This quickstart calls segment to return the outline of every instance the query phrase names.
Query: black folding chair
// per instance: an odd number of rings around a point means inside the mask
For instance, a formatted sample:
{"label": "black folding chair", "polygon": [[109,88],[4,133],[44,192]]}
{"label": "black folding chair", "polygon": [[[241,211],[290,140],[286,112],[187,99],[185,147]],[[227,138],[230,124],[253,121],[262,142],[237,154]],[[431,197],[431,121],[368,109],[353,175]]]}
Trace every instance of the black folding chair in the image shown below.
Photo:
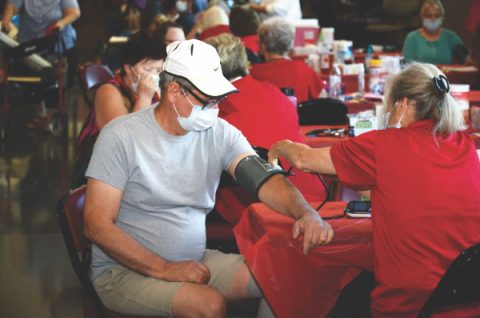
{"label": "black folding chair", "polygon": [[480,243],[477,243],[460,253],[458,257],[454,260],[425,304],[418,316],[420,318],[425,318],[429,317],[433,314],[448,310],[452,317],[460,317],[455,314],[455,310],[462,311],[463,308],[468,307],[480,308]]}
{"label": "black folding chair", "polygon": [[347,106],[342,101],[329,98],[318,98],[300,103],[297,108],[300,125],[348,125],[349,121],[347,115]]}

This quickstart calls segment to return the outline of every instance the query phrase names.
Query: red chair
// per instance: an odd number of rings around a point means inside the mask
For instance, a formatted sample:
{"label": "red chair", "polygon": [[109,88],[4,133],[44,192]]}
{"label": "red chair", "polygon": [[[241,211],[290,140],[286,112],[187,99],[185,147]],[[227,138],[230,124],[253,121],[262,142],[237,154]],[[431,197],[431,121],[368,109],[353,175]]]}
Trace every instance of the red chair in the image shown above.
{"label": "red chair", "polygon": [[91,251],[91,242],[84,236],[83,231],[84,226],[83,217],[83,211],[86,189],[85,185],[74,190],[70,191],[59,201],[57,211],[63,236],[72,265],[75,272],[82,285],[85,294],[84,315],[85,318],[98,318],[102,317],[109,318],[139,318],[143,316],[120,314],[110,310],[103,305],[94,288],[89,276],[90,259]]}
{"label": "red chair", "polygon": [[79,80],[81,85],[82,93],[87,104],[91,109],[93,106],[93,93],[96,88],[105,83],[113,79],[114,75],[108,66],[100,64],[87,63],[81,66],[79,72]]}

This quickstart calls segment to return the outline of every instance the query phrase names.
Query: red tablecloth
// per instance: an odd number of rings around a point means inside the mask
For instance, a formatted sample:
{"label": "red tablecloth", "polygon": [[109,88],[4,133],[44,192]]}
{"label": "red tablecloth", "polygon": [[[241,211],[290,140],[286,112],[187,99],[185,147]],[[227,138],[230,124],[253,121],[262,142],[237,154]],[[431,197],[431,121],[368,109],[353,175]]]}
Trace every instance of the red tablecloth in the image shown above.
{"label": "red tablecloth", "polygon": [[[336,143],[349,138],[348,133],[348,126],[342,126],[344,125],[336,126],[314,125],[307,125],[303,126],[300,126],[300,134],[305,137],[306,143],[311,147],[317,148],[331,146]],[[345,137],[321,136],[323,137],[309,136],[306,134],[309,132],[318,129],[329,129],[334,129],[343,128],[347,131]]]}
{"label": "red tablecloth", "polygon": [[[325,317],[333,308],[342,289],[363,270],[373,270],[373,248],[371,240],[371,219],[352,219],[345,217],[329,220],[335,231],[335,238],[331,244],[314,248],[307,256],[302,253],[303,240],[300,236],[297,240],[292,238],[292,227],[294,220],[271,210],[261,203],[254,203],[246,210],[234,230],[238,246],[254,276],[277,317]],[[343,214],[344,202],[330,202],[321,209],[321,216]]]}

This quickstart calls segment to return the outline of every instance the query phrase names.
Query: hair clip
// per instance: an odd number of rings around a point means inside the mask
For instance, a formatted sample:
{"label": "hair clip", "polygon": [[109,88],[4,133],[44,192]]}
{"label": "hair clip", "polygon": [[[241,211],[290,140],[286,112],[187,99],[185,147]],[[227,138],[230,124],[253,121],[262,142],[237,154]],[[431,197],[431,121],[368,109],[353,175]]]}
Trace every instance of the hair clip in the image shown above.
{"label": "hair clip", "polygon": [[449,93],[450,89],[450,87],[448,79],[443,75],[433,76],[433,81],[438,92],[442,94]]}

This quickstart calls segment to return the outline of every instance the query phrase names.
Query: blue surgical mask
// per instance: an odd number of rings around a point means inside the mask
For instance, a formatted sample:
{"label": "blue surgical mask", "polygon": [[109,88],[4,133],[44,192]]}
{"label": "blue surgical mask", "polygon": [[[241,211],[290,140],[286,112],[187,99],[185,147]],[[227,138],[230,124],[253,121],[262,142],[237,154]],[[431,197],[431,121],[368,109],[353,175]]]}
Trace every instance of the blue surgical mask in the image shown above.
{"label": "blue surgical mask", "polygon": [[443,20],[442,18],[432,19],[424,18],[422,22],[425,29],[426,29],[431,33],[432,33],[439,29],[442,24]]}
{"label": "blue surgical mask", "polygon": [[174,104],[173,104],[177,117],[179,123],[182,128],[187,131],[203,131],[208,129],[214,125],[218,117],[219,109],[217,108],[212,108],[202,109],[202,106],[192,104],[192,111],[188,117],[181,117],[178,112]]}

